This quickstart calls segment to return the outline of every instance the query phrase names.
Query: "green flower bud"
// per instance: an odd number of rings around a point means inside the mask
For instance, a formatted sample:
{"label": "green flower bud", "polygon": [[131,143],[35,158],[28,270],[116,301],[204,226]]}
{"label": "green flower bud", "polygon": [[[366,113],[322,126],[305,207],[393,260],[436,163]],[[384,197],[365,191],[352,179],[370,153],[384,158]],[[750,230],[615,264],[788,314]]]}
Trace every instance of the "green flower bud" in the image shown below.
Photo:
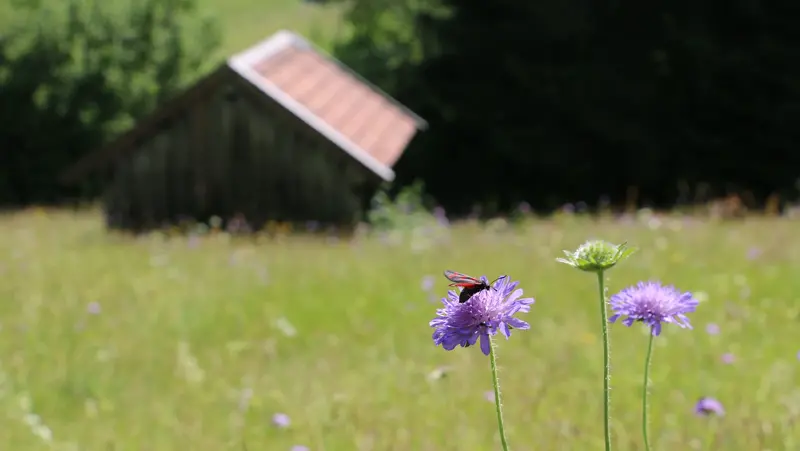
{"label": "green flower bud", "polygon": [[580,270],[590,272],[601,272],[609,269],[635,252],[637,248],[629,248],[625,242],[617,246],[602,240],[595,240],[593,241],[588,241],[581,245],[574,252],[564,251],[566,258],[556,258],[558,262],[564,263]]}

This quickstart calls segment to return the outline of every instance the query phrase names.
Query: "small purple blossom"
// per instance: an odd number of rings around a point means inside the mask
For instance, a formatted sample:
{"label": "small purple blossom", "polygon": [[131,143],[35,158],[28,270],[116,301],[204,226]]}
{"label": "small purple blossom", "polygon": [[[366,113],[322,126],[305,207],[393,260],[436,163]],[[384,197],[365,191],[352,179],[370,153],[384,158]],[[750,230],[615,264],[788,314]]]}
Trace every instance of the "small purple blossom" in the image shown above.
{"label": "small purple blossom", "polygon": [[438,206],[433,209],[433,215],[436,219],[440,226],[448,227],[450,223],[447,217],[445,209],[440,206]]}
{"label": "small purple blossom", "polygon": [[97,302],[90,302],[87,306],[87,311],[89,314],[96,315],[100,313],[101,311],[101,307],[99,303]]}
{"label": "small purple blossom", "polygon": [[495,402],[495,396],[493,391],[487,391],[484,393],[484,397],[487,401],[491,402]]}
{"label": "small purple blossom", "polygon": [[289,416],[283,413],[275,413],[272,418],[272,423],[276,426],[280,428],[286,428],[290,426],[291,422]]}
{"label": "small purple blossom", "polygon": [[294,445],[291,449],[290,451],[310,451],[310,448],[304,445]]}
{"label": "small purple blossom", "polygon": [[[534,302],[534,298],[522,298],[523,289],[516,289],[518,282],[510,282],[510,277],[503,277],[494,282],[491,288],[476,293],[467,302],[459,303],[459,293],[453,290],[448,291],[446,298],[442,298],[443,307],[437,310],[438,317],[430,321],[429,325],[435,328],[433,339],[436,346],[441,345],[446,350],[453,350],[458,346],[467,347],[475,344],[479,338],[482,352],[486,355],[490,355],[490,336],[501,332],[506,338],[510,337],[510,328],[525,330],[530,328],[529,323],[513,317],[516,313],[527,313]],[[482,275],[481,280],[488,284],[488,279]]]}
{"label": "small purple blossom", "polygon": [[710,335],[717,335],[720,333],[720,329],[718,325],[714,323],[708,323],[706,327],[706,332]]}
{"label": "small purple blossom", "polygon": [[695,406],[694,410],[696,415],[703,416],[708,416],[712,414],[719,416],[724,416],[725,412],[723,407],[719,400],[709,397],[703,397],[698,400]]}
{"label": "small purple blossom", "polygon": [[721,358],[722,362],[726,364],[731,364],[735,362],[735,355],[731,353],[726,353],[721,356]]}
{"label": "small purple blossom", "polygon": [[635,322],[639,321],[650,327],[652,335],[657,336],[661,333],[662,323],[673,323],[683,328],[692,328],[685,313],[694,312],[699,302],[688,292],[683,293],[672,286],[662,286],[660,282],[649,281],[651,282],[640,282],[635,286],[631,286],[612,296],[609,302],[615,314],[609,318],[609,322],[613,323],[622,316],[628,316],[623,320],[623,324],[629,327]]}
{"label": "small purple blossom", "polygon": [[754,260],[761,256],[763,252],[760,248],[756,247],[752,247],[748,249],[747,254],[747,259],[750,260]]}
{"label": "small purple blossom", "polygon": [[427,292],[433,289],[435,283],[435,279],[432,275],[427,275],[422,278],[421,285],[422,290]]}

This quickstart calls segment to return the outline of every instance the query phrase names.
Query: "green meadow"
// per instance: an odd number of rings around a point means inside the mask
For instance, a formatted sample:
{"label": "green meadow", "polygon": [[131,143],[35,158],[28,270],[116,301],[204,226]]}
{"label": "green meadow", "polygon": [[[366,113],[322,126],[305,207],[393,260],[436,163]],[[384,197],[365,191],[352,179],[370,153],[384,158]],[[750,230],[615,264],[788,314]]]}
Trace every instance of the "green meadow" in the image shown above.
{"label": "green meadow", "polygon": [[[263,1],[251,0],[195,0],[198,15],[213,17],[220,29],[222,41],[214,57],[221,60],[246,49],[282,29],[288,29],[299,33],[328,51],[333,40],[345,34],[345,26],[341,18],[346,2],[332,1],[327,5],[299,0],[267,0]],[[21,8],[13,6],[16,0],[0,0],[0,25],[7,25],[9,21],[27,18]],[[104,11],[113,11],[116,5],[127,5],[127,0],[114,0],[113,5],[103,4]],[[58,9],[64,3],[53,0],[41,0],[35,4],[44,4]],[[15,9],[19,10],[21,14],[14,14]]]}
{"label": "green meadow", "polygon": [[[609,295],[640,280],[657,279],[694,293],[702,303],[690,317],[694,331],[667,324],[655,343],[651,380],[650,436],[654,450],[794,451],[800,449],[800,230],[799,220],[753,217],[727,223],[702,217],[645,216],[623,221],[574,216],[458,224],[436,234],[423,230],[387,236],[365,233],[352,237],[276,233],[236,238],[218,230],[189,237],[158,232],[137,237],[107,232],[98,211],[31,210],[0,215],[0,450],[149,451],[289,450],[300,444],[314,451],[466,451],[499,449],[488,359],[475,347],[447,351],[433,346],[429,324],[448,289],[442,270],[451,269],[492,278],[506,273],[537,302],[522,316],[532,326],[497,344],[507,430],[513,451],[602,449],[602,350],[595,278],[554,261],[590,237],[630,243],[640,251],[607,273]],[[215,58],[229,57],[283,28],[295,30],[323,47],[342,34],[341,5],[323,6],[292,0],[198,0],[200,11],[216,16],[224,36]],[[611,330],[613,442],[617,451],[640,450],[642,370],[647,336],[644,326],[613,324]],[[694,404],[705,395],[722,401],[725,416],[695,416]],[[292,424],[280,428],[272,422],[274,414],[287,414]],[[9,10],[10,0],[0,0],[0,23]]]}
{"label": "green meadow", "polygon": [[[513,450],[602,450],[602,351],[595,277],[554,262],[561,252],[594,237],[633,244],[641,250],[607,274],[610,294],[638,281],[657,278],[694,293],[702,303],[690,318],[694,331],[667,324],[656,341],[652,371],[651,440],[657,450],[800,450],[800,333],[800,230],[795,220],[751,218],[731,223],[663,216],[625,221],[568,216],[507,222],[457,224],[433,237],[422,232],[389,238],[364,234],[351,238],[276,234],[237,238],[217,231],[191,237],[157,233],[136,237],[106,232],[100,213],[34,210],[0,216],[0,450],[287,450],[302,444],[313,450],[499,450],[488,360],[476,346],[448,351],[433,346],[429,323],[448,287],[442,271],[449,268],[475,275],[509,274],[537,302],[522,316],[532,327],[499,341],[498,355],[508,434]],[[640,450],[641,373],[647,336],[643,326],[613,324],[611,330],[613,439],[617,450]],[[717,397],[727,410],[723,417],[698,417],[692,409],[701,396]],[[283,429],[272,424],[275,413],[287,414],[292,423]],[[718,325],[719,334],[707,333],[708,324]],[[423,287],[426,278],[434,280],[431,291]]]}
{"label": "green meadow", "polygon": [[329,5],[303,2],[302,0],[268,0],[264,1],[248,0],[196,0],[200,11],[213,15],[216,19],[222,31],[222,42],[218,54],[222,59],[244,50],[282,29],[288,29],[300,33],[321,47],[328,49],[331,41],[344,33],[344,26],[341,19],[342,2],[333,2]]}

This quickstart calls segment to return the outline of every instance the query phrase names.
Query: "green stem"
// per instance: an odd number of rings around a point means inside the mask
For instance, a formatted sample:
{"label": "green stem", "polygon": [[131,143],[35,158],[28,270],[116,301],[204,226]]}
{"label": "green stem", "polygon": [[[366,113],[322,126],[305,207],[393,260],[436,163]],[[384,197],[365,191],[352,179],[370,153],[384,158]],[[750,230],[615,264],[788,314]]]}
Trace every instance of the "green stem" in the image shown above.
{"label": "green stem", "polygon": [[714,444],[716,436],[716,428],[717,430],[715,418],[710,418],[709,422],[714,424],[707,427],[707,431],[705,439],[705,445],[703,449],[710,451],[714,449]]}
{"label": "green stem", "polygon": [[504,426],[504,422],[502,412],[501,395],[500,391],[496,360],[495,343],[493,338],[489,335],[490,345],[490,357],[494,394],[498,424],[498,428],[500,436],[503,451],[508,451],[509,449]]}
{"label": "green stem", "polygon": [[610,374],[608,324],[607,310],[605,298],[604,275],[604,271],[598,271],[597,275],[598,277],[600,305],[602,324],[603,351],[604,363],[604,377],[603,381],[604,397],[604,429],[605,451],[611,451],[610,413]]}
{"label": "green stem", "polygon": [[654,337],[651,332],[645,361],[642,403],[642,429],[645,451],[649,451],[650,447],[648,433],[648,395],[649,371],[653,347]]}

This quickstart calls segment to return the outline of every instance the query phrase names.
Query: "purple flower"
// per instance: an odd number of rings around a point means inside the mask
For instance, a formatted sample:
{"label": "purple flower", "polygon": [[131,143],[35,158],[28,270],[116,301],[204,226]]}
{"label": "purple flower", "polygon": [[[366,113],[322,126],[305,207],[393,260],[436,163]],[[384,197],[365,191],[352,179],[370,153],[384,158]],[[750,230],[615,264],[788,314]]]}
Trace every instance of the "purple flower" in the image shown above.
{"label": "purple flower", "polygon": [[[479,338],[482,352],[488,356],[490,352],[490,335],[495,335],[499,330],[506,338],[510,337],[510,328],[525,329],[531,328],[528,323],[512,316],[519,312],[525,313],[530,310],[530,305],[534,302],[534,298],[521,298],[524,290],[516,289],[518,282],[510,282],[510,277],[504,277],[494,282],[491,288],[476,293],[464,303],[459,303],[459,293],[453,290],[448,291],[447,296],[441,300],[445,307],[437,310],[437,317],[428,324],[436,329],[433,335],[434,344],[443,346],[445,350],[452,350],[458,346],[467,347],[475,344]],[[488,284],[487,278],[482,276],[481,280]]]}
{"label": "purple flower", "polygon": [[699,302],[688,292],[682,293],[673,286],[662,286],[660,282],[640,282],[635,286],[631,286],[612,296],[609,302],[615,314],[608,320],[613,323],[622,316],[628,316],[622,323],[629,327],[636,321],[642,322],[651,328],[651,333],[655,336],[660,335],[662,323],[673,323],[683,328],[692,328],[684,314],[694,312]]}
{"label": "purple flower", "polygon": [[722,417],[725,413],[724,409],[721,403],[717,400],[713,398],[709,397],[703,397],[698,400],[695,406],[694,410],[696,415],[703,416],[708,416],[714,414]]}
{"label": "purple flower", "polygon": [[445,209],[440,206],[438,206],[433,209],[433,214],[437,221],[440,225],[445,227],[449,225],[449,220],[447,217]]}
{"label": "purple flower", "polygon": [[310,448],[306,447],[308,446],[300,445],[294,445],[291,449],[290,451],[310,451]]}
{"label": "purple flower", "polygon": [[714,323],[710,323],[706,325],[706,330],[709,335],[717,335],[720,333],[720,329],[718,325]]}
{"label": "purple flower", "polygon": [[735,358],[734,354],[730,353],[726,353],[721,356],[721,358],[722,362],[726,364],[730,364],[734,363],[735,359]]}
{"label": "purple flower", "polygon": [[285,428],[289,427],[291,422],[289,416],[283,413],[275,413],[272,418],[272,423],[276,426],[280,428]]}
{"label": "purple flower", "polygon": [[91,314],[96,315],[100,313],[101,311],[101,307],[99,303],[97,302],[90,302],[87,306],[87,312]]}
{"label": "purple flower", "polygon": [[430,275],[426,275],[428,276],[424,276],[421,282],[421,287],[423,291],[430,291],[434,286],[435,282],[435,278]]}
{"label": "purple flower", "polygon": [[747,259],[752,260],[754,260],[761,256],[762,252],[763,253],[762,249],[761,249],[757,247],[752,247],[748,249],[747,255]]}

